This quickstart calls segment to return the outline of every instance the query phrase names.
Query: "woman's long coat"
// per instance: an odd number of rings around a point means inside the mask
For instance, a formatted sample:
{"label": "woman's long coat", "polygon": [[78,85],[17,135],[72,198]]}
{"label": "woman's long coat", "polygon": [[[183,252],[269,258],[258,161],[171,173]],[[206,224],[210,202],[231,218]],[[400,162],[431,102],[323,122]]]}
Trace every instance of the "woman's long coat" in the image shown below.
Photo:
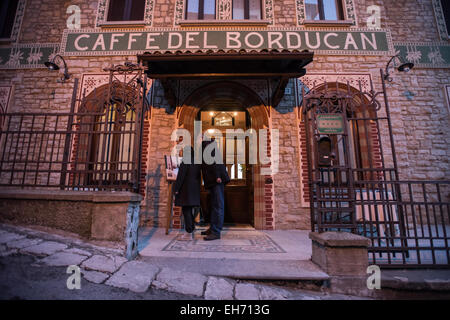
{"label": "woman's long coat", "polygon": [[173,192],[175,195],[175,206],[200,206],[200,197],[201,175],[201,165],[197,164],[189,164],[181,163],[177,177],[177,178],[173,187]]}

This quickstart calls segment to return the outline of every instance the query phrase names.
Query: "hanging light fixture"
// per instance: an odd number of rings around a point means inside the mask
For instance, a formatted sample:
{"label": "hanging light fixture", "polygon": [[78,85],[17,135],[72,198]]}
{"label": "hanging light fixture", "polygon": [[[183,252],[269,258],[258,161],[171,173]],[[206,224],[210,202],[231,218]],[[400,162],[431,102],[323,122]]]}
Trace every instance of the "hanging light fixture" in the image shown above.
{"label": "hanging light fixture", "polygon": [[63,75],[59,81],[63,83],[70,78],[70,73],[69,75],[67,65],[64,59],[61,55],[57,54],[58,55],[55,55],[51,61],[47,61],[43,64],[51,71],[57,71],[61,68],[60,67],[57,62],[59,60],[63,65]]}
{"label": "hanging light fixture", "polygon": [[386,80],[390,82],[392,82],[392,77],[390,77],[389,70],[391,64],[393,61],[395,65],[395,63],[396,58],[399,62],[399,67],[398,65],[397,70],[400,72],[409,72],[414,66],[415,65],[411,62],[404,60],[404,58],[399,55],[396,55],[392,57],[391,58],[388,62],[385,69],[384,80]]}

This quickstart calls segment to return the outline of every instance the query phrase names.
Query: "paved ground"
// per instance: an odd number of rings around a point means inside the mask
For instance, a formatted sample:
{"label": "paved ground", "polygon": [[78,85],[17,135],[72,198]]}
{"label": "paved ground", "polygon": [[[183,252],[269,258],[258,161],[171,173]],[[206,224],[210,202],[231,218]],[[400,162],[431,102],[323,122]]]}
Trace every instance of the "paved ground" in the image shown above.
{"label": "paved ground", "polygon": [[83,278],[81,280],[81,286],[80,290],[75,289],[69,290],[66,285],[66,281],[70,275],[66,273],[66,267],[53,267],[49,266],[37,267],[32,265],[39,259],[30,255],[18,254],[0,258],[0,300],[30,300],[41,299],[45,300],[52,299],[67,299],[76,300],[81,299],[85,300],[90,299],[100,300],[107,299],[112,300],[116,299],[127,300],[139,300],[143,299],[150,300],[156,299],[160,300],[173,299],[182,300],[187,299],[194,300],[203,298],[188,295],[184,295],[164,290],[151,288],[143,293],[137,293],[126,289],[107,286],[103,284],[97,284],[90,282]]}
{"label": "paved ground", "polygon": [[182,271],[198,272],[206,275],[244,279],[303,280],[326,280],[330,277],[311,261],[311,241],[308,236],[309,230],[277,230],[273,231],[259,230],[252,228],[241,228],[225,227],[221,235],[221,239],[213,241],[204,241],[199,231],[207,229],[205,228],[196,230],[194,240],[186,241],[179,240],[179,231],[173,230],[166,236],[164,228],[139,228],[138,250],[143,260],[149,261],[161,267],[169,267]]}
{"label": "paved ground", "polygon": [[[331,295],[319,292],[294,290],[275,286],[258,284],[221,277],[209,276],[198,273],[182,271],[166,267],[161,267],[145,261],[127,261],[123,256],[123,249],[99,246],[74,238],[8,225],[0,225],[0,298],[5,299],[171,299],[206,299],[267,300],[306,299],[310,300],[329,299],[355,299],[355,297],[340,295]],[[66,270],[70,264],[81,271],[81,289],[69,290],[66,285],[68,278],[77,274],[67,274]]]}

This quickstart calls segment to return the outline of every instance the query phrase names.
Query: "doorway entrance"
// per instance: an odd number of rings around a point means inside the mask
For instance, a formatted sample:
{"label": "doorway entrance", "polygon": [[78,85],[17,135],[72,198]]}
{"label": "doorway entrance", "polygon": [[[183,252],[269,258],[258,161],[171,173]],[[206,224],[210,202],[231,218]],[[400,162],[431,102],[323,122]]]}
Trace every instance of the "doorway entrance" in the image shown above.
{"label": "doorway entrance", "polygon": [[[260,129],[269,129],[269,117],[268,108],[258,93],[238,80],[234,81],[202,81],[187,80],[179,85],[192,89],[182,98],[177,109],[177,127],[186,129],[190,132],[193,144],[194,140],[194,121],[202,121],[202,133],[208,130],[221,130],[222,137],[218,142],[222,154],[226,155],[228,151],[234,149],[234,153],[224,158],[231,181],[225,189],[225,222],[236,226],[245,225],[250,225],[258,229],[266,229],[268,225],[273,224],[272,211],[272,202],[266,204],[264,199],[272,199],[272,188],[264,183],[269,175],[262,176],[262,166],[259,162],[255,164],[249,164],[249,137],[244,135],[248,129],[252,129],[256,133]],[[208,191],[202,190],[202,209],[207,222],[209,218],[209,206]],[[242,130],[241,136],[235,132],[234,138],[225,138],[226,129]],[[245,156],[245,159],[239,158],[239,148]],[[267,130],[267,140],[270,141],[270,130]],[[265,167],[271,164],[264,164]],[[271,210],[269,214],[266,210]]]}
{"label": "doorway entrance", "polygon": [[[215,139],[217,143],[228,173],[230,177],[231,182],[225,186],[225,210],[224,223],[234,225],[248,224],[253,225],[253,199],[252,168],[248,161],[249,139],[243,134],[237,134],[230,136],[226,135],[227,130],[235,132],[238,130],[243,133],[250,127],[250,117],[247,111],[232,104],[227,107],[210,106],[199,111],[197,118],[202,122],[202,130],[212,134],[217,131],[222,133],[221,137]],[[202,212],[204,213],[205,221],[209,222],[210,214],[209,192],[202,187],[201,196]]]}

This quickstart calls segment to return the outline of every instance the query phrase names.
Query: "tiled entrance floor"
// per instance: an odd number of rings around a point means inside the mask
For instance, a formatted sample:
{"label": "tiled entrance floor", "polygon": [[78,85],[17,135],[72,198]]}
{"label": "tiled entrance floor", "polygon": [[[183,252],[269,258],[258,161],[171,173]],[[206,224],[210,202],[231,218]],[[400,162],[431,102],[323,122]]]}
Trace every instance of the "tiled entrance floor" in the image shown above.
{"label": "tiled entrance floor", "polygon": [[308,236],[309,230],[278,230],[272,231],[256,230],[250,227],[242,228],[227,227],[223,231],[220,240],[204,241],[199,231],[206,229],[196,229],[195,240],[185,241],[179,239],[180,235],[179,230],[173,230],[166,236],[164,228],[140,228],[139,233],[139,241],[138,246],[141,258],[163,266],[168,266],[188,271],[199,272],[210,275],[225,276],[238,278],[275,279],[325,279],[329,277],[310,261],[311,253],[311,242]]}
{"label": "tiled entrance floor", "polygon": [[226,230],[223,234],[221,239],[210,241],[204,241],[201,236],[196,236],[193,241],[186,241],[180,240],[181,235],[176,236],[169,244],[161,250],[165,251],[192,252],[236,253],[285,253],[285,251],[268,235],[258,231],[245,230],[241,231],[235,230]]}

